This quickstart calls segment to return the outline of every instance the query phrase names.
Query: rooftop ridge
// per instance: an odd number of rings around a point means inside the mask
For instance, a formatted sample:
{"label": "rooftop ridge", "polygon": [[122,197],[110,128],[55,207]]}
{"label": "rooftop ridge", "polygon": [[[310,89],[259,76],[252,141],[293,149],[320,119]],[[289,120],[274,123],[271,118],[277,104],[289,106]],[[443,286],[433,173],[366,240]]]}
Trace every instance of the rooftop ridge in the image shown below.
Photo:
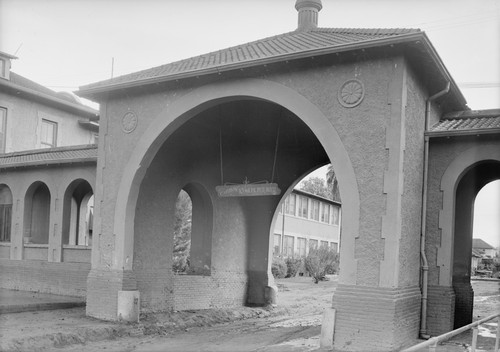
{"label": "rooftop ridge", "polygon": [[[233,46],[165,64],[126,74],[113,78],[81,86],[78,92],[81,96],[87,90],[104,87],[112,86],[150,79],[172,76],[176,74],[183,74],[245,63],[253,62],[257,63],[262,60],[269,59],[277,59],[284,56],[319,50],[369,42],[384,38],[389,38],[414,33],[423,33],[419,29],[401,28],[328,28],[321,27],[305,30],[295,30]],[[326,34],[331,36],[321,37],[321,44],[312,40],[319,34]]]}

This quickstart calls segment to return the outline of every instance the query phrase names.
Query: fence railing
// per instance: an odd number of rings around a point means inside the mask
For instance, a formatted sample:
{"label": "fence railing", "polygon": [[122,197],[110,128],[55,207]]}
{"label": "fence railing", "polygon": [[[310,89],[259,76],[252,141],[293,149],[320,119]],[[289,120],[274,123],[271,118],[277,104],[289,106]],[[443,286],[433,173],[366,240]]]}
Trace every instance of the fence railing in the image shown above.
{"label": "fence railing", "polygon": [[408,352],[421,351],[428,346],[428,352],[435,352],[437,347],[439,343],[443,342],[467,330],[472,329],[473,333],[471,347],[471,352],[475,352],[476,348],[478,332],[478,326],[493,319],[498,318],[497,323],[496,338],[494,352],[499,352],[500,330],[500,313],[497,313],[462,327],[441,335],[431,338],[428,340],[423,342],[400,351],[401,352]]}

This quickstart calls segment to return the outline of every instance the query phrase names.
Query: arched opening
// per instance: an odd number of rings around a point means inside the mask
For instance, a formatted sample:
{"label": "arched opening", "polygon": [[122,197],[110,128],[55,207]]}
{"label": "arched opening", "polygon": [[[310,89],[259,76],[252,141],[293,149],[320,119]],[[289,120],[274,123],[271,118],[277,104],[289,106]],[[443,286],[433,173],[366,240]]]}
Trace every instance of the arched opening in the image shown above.
{"label": "arched opening", "polygon": [[[277,104],[260,100],[241,99],[218,104],[201,111],[178,128],[165,140],[152,159],[140,185],[135,213],[133,269],[141,295],[142,308],[146,310],[203,308],[241,304],[265,304],[266,287],[272,284],[269,232],[276,209],[282,196],[267,195],[243,197],[220,195],[215,188],[222,185],[276,183],[283,193],[296,183],[298,178],[311,170],[329,163],[327,153],[312,130],[292,112]],[[192,276],[188,282],[185,274],[173,279],[171,254],[176,250],[174,241],[175,211],[180,189],[184,189],[192,200],[193,206],[189,272],[205,278],[202,282]],[[188,295],[179,295],[186,290],[197,293],[197,299],[190,299]]]}
{"label": "arched opening", "polygon": [[456,188],[455,195],[454,231],[453,254],[453,269],[452,282],[455,293],[455,312],[454,327],[457,328],[463,326],[472,322],[474,295],[470,280],[472,273],[472,248],[474,207],[474,203],[477,195],[482,188],[489,183],[500,178],[500,162],[493,160],[487,160],[475,164],[466,170],[462,175]]}
{"label": "arched opening", "polygon": [[46,184],[39,181],[32,184],[29,188],[25,196],[24,228],[24,239],[25,243],[42,244],[48,244],[50,220],[50,214],[51,194]]}
{"label": "arched opening", "polygon": [[213,214],[211,201],[208,193],[200,184],[188,183],[179,193],[175,207],[174,236],[173,261],[172,268],[174,272],[178,274],[199,275],[210,275],[211,269]]}
{"label": "arched opening", "polygon": [[275,279],[292,278],[296,276],[311,276],[316,279],[321,279],[328,275],[337,274],[339,269],[339,260],[341,217],[341,205],[336,176],[330,163],[309,173],[304,177],[297,180],[295,185],[291,187],[283,198],[278,207],[271,229],[271,241],[273,261],[272,266],[272,272]]}
{"label": "arched opening", "polygon": [[0,184],[0,242],[10,242],[11,240],[12,213],[12,194],[9,187],[4,184]]}
{"label": "arched opening", "polygon": [[73,245],[88,246],[91,244],[92,234],[93,205],[93,190],[89,183],[85,180],[81,179],[76,179],[67,188],[64,195],[63,208],[62,243],[65,245]]}

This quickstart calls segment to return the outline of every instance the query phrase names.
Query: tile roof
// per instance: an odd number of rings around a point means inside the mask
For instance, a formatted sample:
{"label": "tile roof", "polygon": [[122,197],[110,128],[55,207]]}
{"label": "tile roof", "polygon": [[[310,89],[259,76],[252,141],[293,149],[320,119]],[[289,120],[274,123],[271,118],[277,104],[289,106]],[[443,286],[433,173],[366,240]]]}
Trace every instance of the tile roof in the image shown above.
{"label": "tile roof", "polygon": [[79,145],[81,146],[61,147],[46,149],[24,151],[4,154],[0,154],[0,169],[26,167],[33,166],[74,163],[85,162],[97,162],[97,145]]}
{"label": "tile roof", "polygon": [[382,39],[398,37],[409,34],[422,33],[419,29],[375,29],[337,28],[316,28],[306,31],[295,31],[286,33],[217,51],[152,68],[80,87],[80,91],[84,96],[86,91],[104,87],[163,78],[174,78],[179,75],[190,73],[202,74],[205,70],[245,64],[258,64],[269,59],[285,57],[295,54],[308,53],[320,50],[338,48],[348,45],[372,42]]}
{"label": "tile roof", "polygon": [[467,111],[446,115],[442,120],[438,122],[430,128],[429,135],[455,134],[459,134],[468,132],[473,133],[486,132],[484,133],[500,132],[500,110],[496,109],[495,110]]}

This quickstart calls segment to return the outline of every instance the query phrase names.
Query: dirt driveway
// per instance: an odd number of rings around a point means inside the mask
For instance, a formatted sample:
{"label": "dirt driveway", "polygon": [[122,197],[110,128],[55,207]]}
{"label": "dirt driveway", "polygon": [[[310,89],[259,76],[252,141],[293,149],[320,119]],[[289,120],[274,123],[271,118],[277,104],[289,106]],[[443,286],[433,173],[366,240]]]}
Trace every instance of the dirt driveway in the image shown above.
{"label": "dirt driveway", "polygon": [[[168,329],[160,329],[147,336],[142,335],[135,337],[121,337],[111,340],[47,349],[51,351],[67,351],[71,352],[104,351],[118,352],[125,351],[143,352],[148,351],[249,351],[270,352],[293,351],[318,351],[321,320],[323,310],[331,305],[331,300],[337,284],[336,278],[314,285],[309,278],[297,278],[292,280],[286,279],[279,282],[285,290],[279,292],[279,310],[269,312],[263,311],[260,317],[210,326],[205,325],[193,328],[184,328],[179,324]],[[473,281],[473,286],[475,293],[475,319],[482,318],[500,310],[500,294],[498,282]],[[459,336],[445,346],[441,346],[437,351],[468,351],[471,339],[468,333]],[[480,330],[479,351],[489,351],[494,344],[493,333],[497,325],[486,325]],[[217,314],[217,310],[212,313],[205,311],[199,317],[209,323],[210,314]]]}

